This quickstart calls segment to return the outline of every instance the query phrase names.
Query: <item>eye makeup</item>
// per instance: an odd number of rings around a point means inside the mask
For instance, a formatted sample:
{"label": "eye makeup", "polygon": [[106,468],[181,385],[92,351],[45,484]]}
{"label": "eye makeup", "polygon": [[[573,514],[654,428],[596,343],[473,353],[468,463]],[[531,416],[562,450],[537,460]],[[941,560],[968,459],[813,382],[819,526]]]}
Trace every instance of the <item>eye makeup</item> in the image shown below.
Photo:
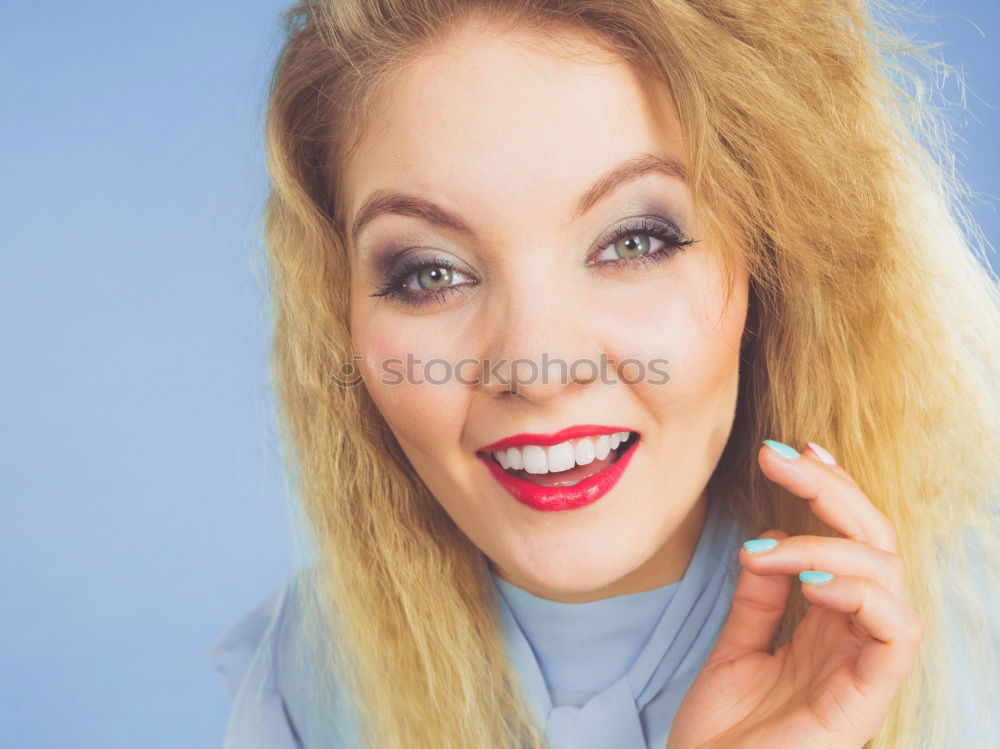
{"label": "eye makeup", "polygon": [[636,267],[636,262],[644,265],[661,262],[670,258],[677,252],[697,241],[686,236],[671,223],[648,217],[644,217],[637,220],[629,220],[615,227],[597,242],[596,246],[599,251],[593,254],[599,257],[608,247],[615,248],[620,240],[640,236],[652,237],[660,241],[664,246],[657,250],[651,249],[640,255],[610,258],[602,261],[594,259],[588,261],[588,265],[599,266],[603,269],[614,270]]}
{"label": "eye makeup", "polygon": [[[389,297],[410,305],[419,305],[429,300],[443,301],[444,297],[453,293],[463,287],[474,285],[479,282],[472,273],[456,263],[450,258],[439,255],[421,255],[418,251],[405,256],[384,274],[381,288],[370,296],[377,297]],[[454,284],[440,289],[419,291],[409,287],[410,278],[419,278],[419,274],[425,270],[443,270],[452,279],[456,278],[465,279],[464,283]]]}
{"label": "eye makeup", "polygon": [[[405,246],[402,250],[387,249],[372,260],[380,286],[372,297],[386,297],[410,307],[418,307],[429,302],[443,302],[454,293],[465,293],[480,282],[470,269],[438,251]],[[658,216],[640,216],[621,221],[604,233],[590,248],[586,265],[601,271],[619,272],[639,269],[668,260],[680,251],[697,241],[686,236],[672,220]],[[426,281],[430,276],[449,285],[431,289],[421,287],[421,279]],[[632,246],[619,248],[619,242],[629,239]],[[610,258],[600,259],[608,250],[613,251]],[[635,242],[640,237],[648,238],[646,242]]]}

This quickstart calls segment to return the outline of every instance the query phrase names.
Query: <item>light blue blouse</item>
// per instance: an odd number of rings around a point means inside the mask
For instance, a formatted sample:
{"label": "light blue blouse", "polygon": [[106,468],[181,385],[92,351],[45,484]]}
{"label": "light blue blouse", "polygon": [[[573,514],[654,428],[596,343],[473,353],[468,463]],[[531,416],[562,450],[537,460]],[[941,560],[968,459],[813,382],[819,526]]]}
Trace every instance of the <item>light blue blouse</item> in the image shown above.
{"label": "light blue blouse", "polygon": [[[710,499],[705,526],[682,580],[650,591],[585,603],[561,603],[540,598],[494,575],[496,598],[502,614],[508,654],[518,674],[536,718],[544,727],[552,749],[617,749],[665,747],[674,714],[715,643],[728,614],[733,589],[740,570],[738,551],[744,535],[719,503]],[[319,704],[319,691],[310,686],[321,682],[303,638],[296,587],[302,584],[302,572],[281,586],[234,624],[207,652],[211,663],[222,675],[233,701],[223,749],[319,749],[362,746],[355,711],[344,693],[334,689],[333,704]],[[1000,744],[970,732],[956,746],[1000,746]],[[992,609],[990,624],[995,646],[1000,653],[1000,605]],[[964,692],[960,696],[971,715],[979,711]]]}
{"label": "light blue blouse", "polygon": [[580,706],[616,681],[627,672],[651,637],[655,628],[678,586],[674,583],[649,591],[583,603],[567,604],[540,598],[496,576],[494,580],[521,631],[528,642],[538,663],[554,705],[570,704]]}

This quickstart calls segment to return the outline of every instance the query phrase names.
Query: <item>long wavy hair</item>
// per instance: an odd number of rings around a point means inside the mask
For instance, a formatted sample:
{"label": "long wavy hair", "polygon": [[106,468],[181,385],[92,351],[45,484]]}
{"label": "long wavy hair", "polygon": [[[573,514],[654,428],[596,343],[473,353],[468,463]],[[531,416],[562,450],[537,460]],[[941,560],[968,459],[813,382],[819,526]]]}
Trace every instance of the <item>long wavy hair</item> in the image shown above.
{"label": "long wavy hair", "polygon": [[[711,482],[729,510],[752,534],[776,527],[793,534],[834,535],[804,504],[763,477],[755,458],[763,437],[797,443],[810,438],[829,448],[896,528],[912,604],[925,622],[924,646],[882,729],[868,747],[939,747],[956,731],[955,680],[972,680],[989,701],[991,673],[958,671],[949,661],[945,607],[959,606],[962,640],[976,645],[976,664],[991,664],[984,608],[966,573],[993,574],[997,567],[998,350],[1000,319],[997,281],[985,265],[984,240],[965,207],[970,193],[953,170],[948,122],[936,103],[943,62],[900,30],[902,8],[873,0],[312,0],[293,5],[284,15],[284,39],[269,92],[265,142],[271,187],[264,214],[274,331],[272,369],[285,453],[315,571],[307,591],[316,611],[313,639],[335,690],[350,695],[367,744],[379,747],[495,747],[544,745],[507,656],[484,556],[450,520],[413,469],[364,387],[344,387],[335,376],[353,359],[348,313],[350,271],[339,170],[407,62],[472,22],[503,30],[531,30],[555,43],[573,29],[668,85],[681,119],[696,210],[730,272],[738,262],[749,268],[751,291],[735,424]],[[786,644],[809,603],[796,589],[776,645]],[[964,549],[978,542],[984,567],[967,567]]]}

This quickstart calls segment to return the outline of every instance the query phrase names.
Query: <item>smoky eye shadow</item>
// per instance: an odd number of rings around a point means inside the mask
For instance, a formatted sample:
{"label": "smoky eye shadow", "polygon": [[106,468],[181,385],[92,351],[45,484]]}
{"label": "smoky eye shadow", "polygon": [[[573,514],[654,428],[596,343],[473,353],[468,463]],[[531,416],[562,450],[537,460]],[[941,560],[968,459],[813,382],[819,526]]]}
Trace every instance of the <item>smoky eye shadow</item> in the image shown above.
{"label": "smoky eye shadow", "polygon": [[407,245],[400,247],[396,245],[391,245],[386,247],[373,250],[370,257],[369,263],[375,275],[380,279],[384,279],[390,276],[392,272],[398,265],[403,256],[407,254],[410,247]]}
{"label": "smoky eye shadow", "polygon": [[403,234],[395,236],[385,242],[374,241],[366,247],[363,243],[359,249],[359,257],[362,265],[367,266],[375,277],[382,280],[390,276],[404,258],[416,254],[432,254],[439,251],[436,246],[440,243],[440,239],[431,236],[419,234]]}
{"label": "smoky eye shadow", "polygon": [[686,236],[691,236],[686,227],[687,221],[681,220],[684,213],[676,205],[672,205],[673,201],[667,200],[651,200],[641,197],[626,202],[625,207],[630,214],[636,215],[641,214],[651,216],[657,216],[671,224],[677,231]]}
{"label": "smoky eye shadow", "polygon": [[414,272],[417,268],[436,264],[454,268],[467,275],[475,277],[475,272],[464,262],[458,259],[449,252],[430,247],[405,243],[402,248],[392,245],[376,252],[370,263],[379,285],[389,284],[399,280],[400,275]]}
{"label": "smoky eye shadow", "polygon": [[[363,262],[369,266],[376,278],[383,282],[392,275],[404,257],[423,251],[428,253],[429,258],[442,253],[435,245],[441,240],[438,236],[417,233],[396,237],[383,245],[374,242],[366,249],[363,244],[359,254]],[[668,197],[651,198],[644,196],[638,196],[625,202],[618,213],[621,217],[608,225],[619,224],[633,217],[644,215],[659,217],[670,224],[683,235],[690,236],[685,227],[688,222],[680,220],[686,216],[687,211],[674,200]]]}

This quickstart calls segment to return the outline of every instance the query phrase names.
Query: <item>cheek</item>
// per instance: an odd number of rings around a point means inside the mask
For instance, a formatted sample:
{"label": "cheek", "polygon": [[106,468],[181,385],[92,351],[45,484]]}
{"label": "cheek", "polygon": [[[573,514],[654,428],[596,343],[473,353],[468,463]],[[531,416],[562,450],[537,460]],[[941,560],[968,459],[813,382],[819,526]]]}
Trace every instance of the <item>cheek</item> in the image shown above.
{"label": "cheek", "polygon": [[[732,415],[737,389],[740,345],[746,317],[747,300],[745,278],[738,277],[729,306],[724,308],[725,294],[720,268],[707,256],[695,256],[664,283],[636,288],[629,310],[643,310],[641,314],[623,314],[620,308],[605,310],[603,318],[614,320],[613,330],[609,328],[606,347],[614,351],[615,359],[634,358],[644,363],[647,376],[633,390],[664,422],[714,421]],[[634,379],[640,369],[631,364],[622,374]]]}
{"label": "cheek", "polygon": [[352,326],[352,336],[356,354],[363,358],[359,363],[365,386],[403,448],[415,464],[437,459],[444,445],[456,443],[460,437],[468,408],[469,389],[454,377],[455,363],[459,359],[452,336],[439,335],[427,318],[404,320],[397,314],[390,320],[374,315],[362,319]]}

